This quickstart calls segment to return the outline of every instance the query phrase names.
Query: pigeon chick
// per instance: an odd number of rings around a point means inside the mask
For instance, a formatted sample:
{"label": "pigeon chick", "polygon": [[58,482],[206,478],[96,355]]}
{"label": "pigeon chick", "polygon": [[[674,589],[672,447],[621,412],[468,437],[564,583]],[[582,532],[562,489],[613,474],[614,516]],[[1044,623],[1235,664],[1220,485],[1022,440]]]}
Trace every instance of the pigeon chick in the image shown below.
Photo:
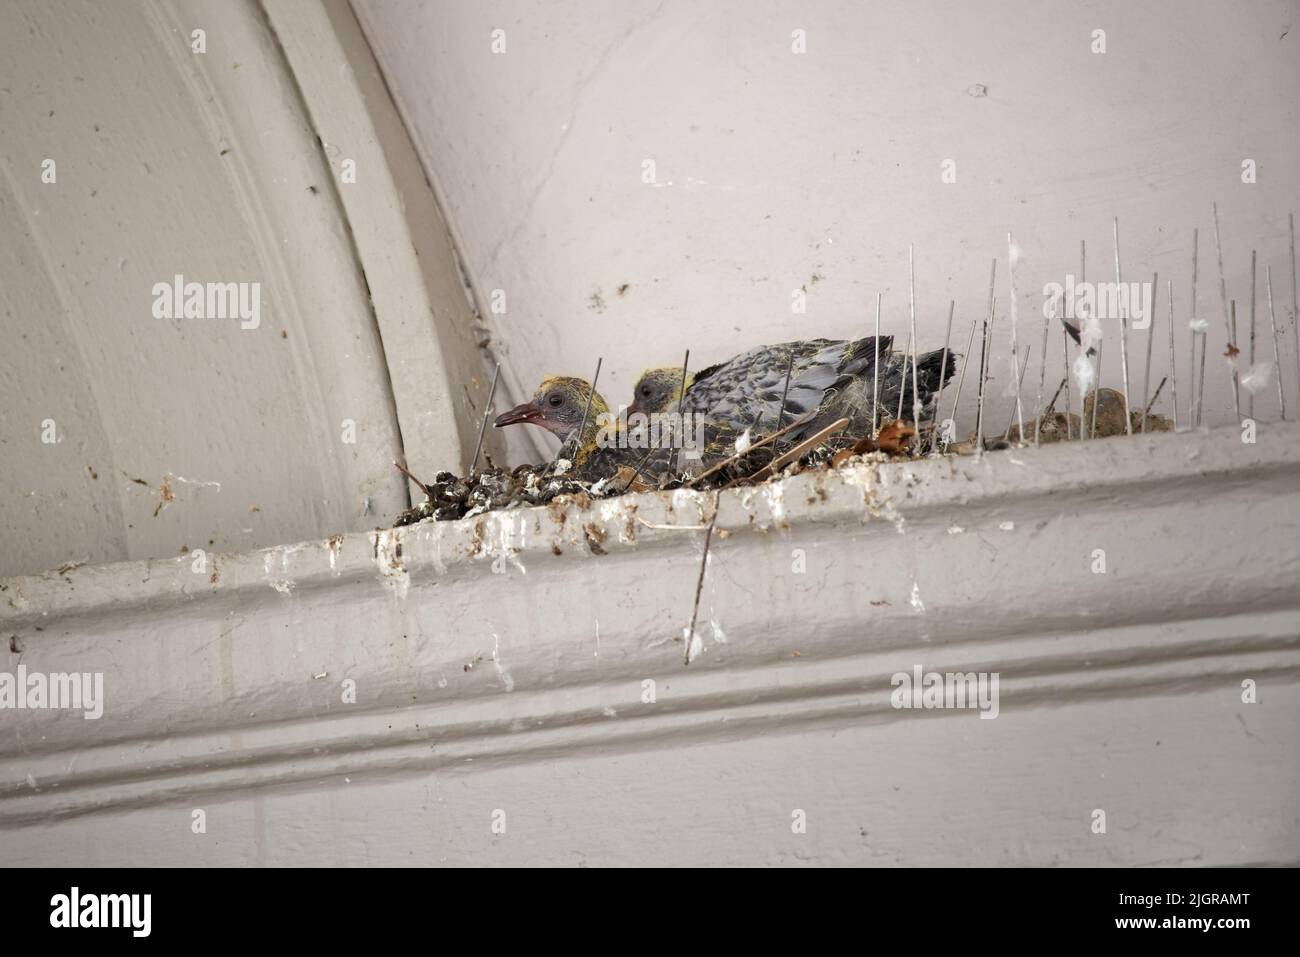
{"label": "pigeon chick", "polygon": [[[683,392],[683,370],[679,367],[659,367],[645,370],[634,387],[633,402],[628,408],[628,416],[638,412],[647,414],[659,412],[676,411]],[[687,391],[694,382],[694,375],[688,373],[685,379],[685,384]]]}
{"label": "pigeon chick", "polygon": [[[547,377],[530,400],[503,413],[494,421],[497,427],[525,423],[537,425],[570,442],[573,451],[570,456],[576,477],[592,481],[615,475],[622,466],[632,466],[643,476],[653,476],[672,470],[676,449],[670,445],[648,448],[625,428],[627,424],[611,417],[607,402],[586,380],[574,377]],[[737,433],[705,416],[701,416],[702,444],[698,448],[700,462],[707,465],[733,452]],[[590,396],[590,406],[583,426],[583,417]],[[581,436],[575,434],[581,425]]]}
{"label": "pigeon chick", "polygon": [[[572,459],[574,465],[580,467],[597,451],[601,416],[609,414],[609,407],[603,398],[586,380],[576,377],[552,376],[544,379],[531,400],[500,414],[495,421],[496,427],[525,423],[537,425],[553,433],[563,442],[573,439],[574,449]],[[581,426],[581,435],[574,435]]]}
{"label": "pigeon chick", "polygon": [[574,476],[586,480],[594,480],[614,475],[622,465],[635,465],[642,457],[641,451],[619,440],[622,426],[615,420],[608,426],[610,410],[606,401],[586,380],[578,377],[553,376],[545,378],[530,400],[503,413],[494,420],[497,427],[521,423],[533,424],[547,429],[569,445],[565,455],[571,460]]}

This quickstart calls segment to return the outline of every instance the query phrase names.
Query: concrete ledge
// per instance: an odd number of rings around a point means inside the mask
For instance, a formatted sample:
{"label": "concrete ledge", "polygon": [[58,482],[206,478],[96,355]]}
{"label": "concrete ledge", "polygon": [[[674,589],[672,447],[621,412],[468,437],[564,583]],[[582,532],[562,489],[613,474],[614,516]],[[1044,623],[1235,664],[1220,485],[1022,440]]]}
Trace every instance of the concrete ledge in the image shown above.
{"label": "concrete ledge", "polygon": [[[1300,499],[1300,426],[1265,426],[1256,445],[1243,445],[1236,430],[1069,444],[959,459],[863,466],[724,493],[699,612],[705,651],[686,667],[680,638],[690,614],[712,494],[661,493],[514,511],[213,558],[202,574],[185,559],[100,566],[0,581],[0,637],[17,637],[6,670],[105,672],[105,717],[90,723],[77,712],[0,712],[0,833],[204,801],[245,801],[253,794],[336,788],[355,780],[401,784],[439,776],[693,746],[719,747],[758,738],[957,724],[974,717],[891,708],[889,676],[922,663],[927,670],[999,671],[1003,716],[1111,702],[1139,724],[1152,697],[1238,701],[1244,677],[1274,690],[1271,708],[1257,707],[1251,718],[1292,736],[1300,724]],[[1285,826],[1281,858],[1300,859],[1300,823]],[[1296,795],[1295,769],[1279,768],[1282,792]],[[1218,861],[1278,859],[1258,848]],[[1091,572],[1094,548],[1106,551],[1107,573]],[[342,680],[356,682],[356,704],[342,703]]]}

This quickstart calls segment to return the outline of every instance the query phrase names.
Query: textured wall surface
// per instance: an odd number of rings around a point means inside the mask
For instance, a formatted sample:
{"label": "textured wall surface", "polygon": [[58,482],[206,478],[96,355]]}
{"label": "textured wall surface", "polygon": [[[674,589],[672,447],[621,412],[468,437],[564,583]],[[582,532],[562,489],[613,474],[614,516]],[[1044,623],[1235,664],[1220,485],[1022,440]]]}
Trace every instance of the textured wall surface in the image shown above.
{"label": "textured wall surface", "polygon": [[[281,35],[258,3],[61,2],[0,4],[0,496],[0,574],[35,572],[63,564],[173,555],[185,548],[233,551],[383,525],[408,501],[405,485],[391,465],[406,452],[419,472],[460,467],[477,425],[475,407],[486,387],[470,330],[472,318],[440,218],[347,4],[303,7],[295,18],[273,4]],[[261,309],[257,327],[242,328],[240,318],[156,318],[153,286],[180,273],[187,282],[258,283]],[[341,178],[345,159],[358,163],[355,184]],[[195,29],[205,30],[205,53],[192,48]],[[367,276],[381,289],[371,302]],[[298,56],[292,73],[283,48]]]}
{"label": "textured wall surface", "polygon": [[[503,289],[508,311],[489,317],[514,396],[530,393],[543,373],[588,375],[603,355],[605,393],[624,402],[644,365],[677,363],[688,346],[698,367],[762,342],[869,332],[877,293],[884,293],[884,328],[907,340],[907,244],[914,243],[921,347],[941,348],[949,298],[957,301],[956,339],[985,307],[990,259],[1000,257],[997,399],[1007,385],[1007,230],[1025,250],[1018,278],[1020,317],[1040,322],[1043,285],[1077,269],[1080,239],[1088,240],[1088,278],[1113,277],[1112,217],[1119,217],[1125,280],[1173,279],[1182,344],[1190,295],[1192,229],[1200,226],[1200,314],[1210,319],[1207,415],[1224,422],[1231,408],[1222,361],[1225,334],[1212,246],[1211,201],[1218,200],[1229,296],[1236,298],[1245,329],[1251,248],[1257,248],[1261,329],[1267,330],[1263,265],[1272,263],[1291,389],[1296,387],[1286,213],[1300,210],[1300,132],[1294,92],[1300,85],[1296,2],[1185,2],[957,3],[916,0],[793,2],[439,2],[355,0],[355,7],[445,202],[480,303]],[[1110,340],[1102,376],[1108,385],[1119,381],[1118,347]],[[1168,349],[1156,348],[1151,389],[1165,372]],[[807,313],[790,311],[794,289],[807,289]],[[1245,158],[1258,164],[1257,184],[1240,181]],[[792,54],[792,31],[805,30],[806,53]],[[1091,53],[1095,29],[1106,30],[1106,53]],[[1060,337],[1052,337],[1051,369],[1062,369]],[[1257,414],[1274,416],[1276,395],[1260,398]],[[956,162],[956,183],[940,181],[945,159]],[[1188,388],[1187,347],[1179,346],[1182,386]],[[493,53],[493,30],[504,30],[505,53]],[[1157,343],[1167,335],[1162,288]],[[646,160],[654,160],[656,182],[641,180]]]}

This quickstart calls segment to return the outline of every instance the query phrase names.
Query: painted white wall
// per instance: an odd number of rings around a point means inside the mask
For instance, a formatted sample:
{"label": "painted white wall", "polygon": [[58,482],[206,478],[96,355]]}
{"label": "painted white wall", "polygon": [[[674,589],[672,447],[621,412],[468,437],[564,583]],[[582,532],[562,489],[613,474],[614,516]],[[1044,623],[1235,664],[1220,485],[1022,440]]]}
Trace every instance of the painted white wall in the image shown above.
{"label": "painted white wall", "polygon": [[[506,291],[508,312],[487,316],[512,398],[528,394],[546,373],[589,374],[602,355],[604,394],[624,401],[644,365],[677,363],[688,346],[697,368],[763,341],[869,333],[875,294],[884,292],[885,329],[907,339],[907,244],[914,243],[921,347],[941,348],[948,299],[957,299],[956,339],[964,344],[972,318],[985,307],[990,259],[1001,258],[997,295],[1007,315],[1006,232],[1012,230],[1025,251],[1018,278],[1020,314],[1036,356],[1041,352],[1041,287],[1078,266],[1080,239],[1088,240],[1090,278],[1113,278],[1112,217],[1119,216],[1125,279],[1173,279],[1178,312],[1180,383],[1186,395],[1192,228],[1201,227],[1199,310],[1210,322],[1207,418],[1225,422],[1231,411],[1211,225],[1211,201],[1219,203],[1228,295],[1238,299],[1242,339],[1248,322],[1250,250],[1259,249],[1260,336],[1265,336],[1264,264],[1272,264],[1290,388],[1296,387],[1286,213],[1300,210],[1300,130],[1295,105],[1300,76],[1294,0],[1242,4],[1206,0],[950,3],[921,0],[790,2],[519,2],[353,0],[363,25],[444,203],[482,312],[495,288]],[[1151,388],[1167,367],[1167,322],[1162,289]],[[1119,345],[1111,339],[1104,361],[1105,384],[1120,382]],[[1006,337],[993,368],[996,395],[1009,383]],[[1052,334],[1049,391],[1061,378],[1061,339]],[[1259,166],[1256,185],[1241,183],[1241,163],[1249,157]],[[1256,402],[1260,418],[1276,417],[1275,391]],[[808,291],[807,314],[791,314],[794,289]],[[1106,54],[1091,53],[1093,29],[1106,30]],[[940,182],[943,160],[956,161],[956,184]],[[807,53],[790,52],[795,29],[806,30]],[[657,183],[642,183],[642,163],[655,162]],[[493,30],[504,30],[506,53],[493,54]]]}
{"label": "painted white wall", "polygon": [[[485,385],[471,313],[437,207],[346,0],[307,5],[189,0],[93,4],[60,1],[0,3],[0,552],[0,575],[31,573],[64,565],[171,556],[193,549],[224,553],[389,524],[409,499],[392,460],[405,457],[419,474],[468,466]],[[153,286],[180,273],[187,281],[259,283],[260,325],[242,329],[238,319],[164,319],[153,316]],[[356,182],[343,181],[343,162],[356,163]],[[46,160],[53,162],[53,181],[42,180]],[[195,50],[194,30],[204,31],[203,50]]]}

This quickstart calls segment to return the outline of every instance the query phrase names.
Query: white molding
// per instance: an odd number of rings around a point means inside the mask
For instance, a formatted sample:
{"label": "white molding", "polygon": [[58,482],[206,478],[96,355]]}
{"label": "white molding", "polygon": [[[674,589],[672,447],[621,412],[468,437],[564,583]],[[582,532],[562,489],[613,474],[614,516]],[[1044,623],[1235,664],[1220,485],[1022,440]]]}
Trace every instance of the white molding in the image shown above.
{"label": "white molding", "polygon": [[[706,650],[687,667],[677,635],[689,617],[703,534],[651,526],[698,525],[712,498],[680,492],[530,509],[220,557],[216,585],[180,560],[102,566],[0,582],[0,636],[17,633],[29,670],[105,670],[106,716],[93,724],[68,713],[8,712],[0,752],[0,832],[200,801],[246,801],[258,794],[340,787],[345,780],[409,782],[482,768],[522,767],[761,739],[767,735],[894,734],[936,719],[955,729],[974,717],[897,711],[889,705],[889,675],[912,669],[1001,672],[1001,717],[991,726],[1058,709],[1081,715],[1101,701],[1141,722],[1152,698],[1236,701],[1242,678],[1253,678],[1276,705],[1259,717],[1296,730],[1300,674],[1300,508],[1300,426],[1265,426],[1256,445],[1242,445],[1237,430],[1076,443],[969,458],[863,466],[724,494],[701,611]],[[1107,575],[1087,570],[1093,545],[1107,549]],[[359,704],[340,703],[339,680],[356,680]],[[789,574],[793,548],[806,550],[808,573]],[[657,682],[657,703],[639,701],[644,679]],[[709,620],[724,627],[727,643],[715,641]],[[910,604],[914,580],[925,611]]]}
{"label": "white molding", "polygon": [[[474,318],[461,280],[448,227],[348,0],[304,4],[295,0],[261,0],[270,24],[281,44],[305,102],[306,111],[336,174],[333,187],[346,214],[383,342],[407,463],[416,474],[430,476],[440,469],[468,472],[489,383],[475,341]],[[356,184],[340,184],[337,165],[344,157],[355,160],[359,174]],[[489,453],[498,451],[496,436],[490,432],[485,440]]]}

